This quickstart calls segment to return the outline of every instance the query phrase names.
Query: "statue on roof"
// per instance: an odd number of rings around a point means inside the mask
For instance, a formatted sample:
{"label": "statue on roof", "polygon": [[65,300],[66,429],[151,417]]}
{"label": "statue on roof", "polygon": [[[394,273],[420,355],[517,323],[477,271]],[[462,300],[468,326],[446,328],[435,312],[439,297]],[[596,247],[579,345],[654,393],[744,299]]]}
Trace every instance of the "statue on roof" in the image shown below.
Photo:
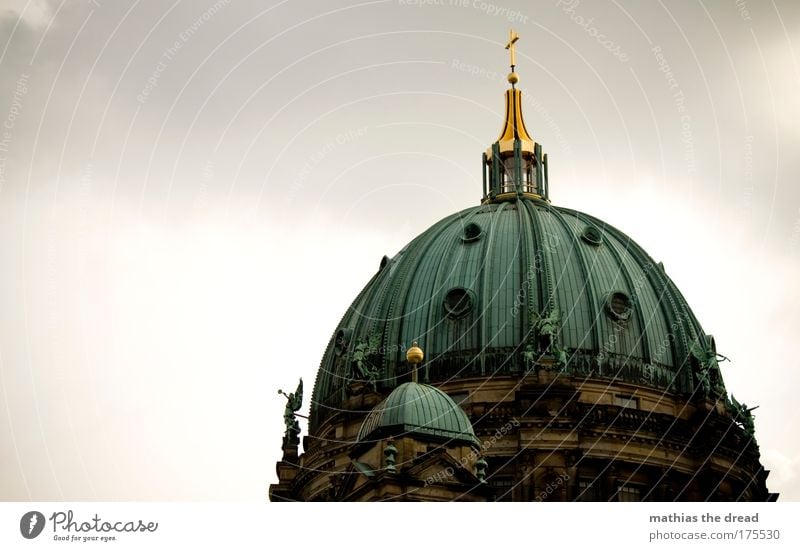
{"label": "statue on roof", "polygon": [[750,436],[754,436],[755,431],[754,422],[754,417],[751,412],[759,407],[757,406],[748,409],[747,404],[738,402],[732,394],[730,404],[730,405],[734,415],[734,420],[742,425],[742,427]]}
{"label": "statue on roof", "polygon": [[707,336],[701,341],[699,339],[692,343],[690,350],[691,354],[695,357],[699,364],[699,368],[695,375],[703,391],[703,396],[707,398],[715,398],[721,396],[726,392],[719,367],[719,359],[727,360],[727,358],[716,353],[711,343],[711,337]]}
{"label": "statue on roof", "polygon": [[557,338],[558,332],[558,328],[560,321],[560,313],[558,308],[554,308],[547,312],[539,316],[534,325],[534,326],[538,333],[544,349],[548,349]]}
{"label": "statue on roof", "polygon": [[379,375],[380,371],[370,360],[370,356],[378,353],[380,345],[381,336],[377,334],[372,334],[368,340],[359,342],[355,347],[351,357],[351,380],[358,380],[367,382],[374,387]]}
{"label": "statue on roof", "polygon": [[[566,351],[560,346],[558,337],[560,321],[560,310],[556,307],[543,314],[538,315],[534,313],[533,316],[535,319],[533,326],[538,338],[539,350],[544,354],[550,354],[555,358],[558,365],[565,369],[568,360]],[[529,345],[524,354],[526,360],[533,361],[535,353]]]}
{"label": "statue on roof", "polygon": [[300,428],[299,423],[296,418],[296,412],[302,407],[303,391],[303,382],[301,377],[299,383],[295,392],[287,394],[279,389],[277,392],[287,398],[284,414],[284,421],[286,429],[286,437],[296,437],[300,432]]}

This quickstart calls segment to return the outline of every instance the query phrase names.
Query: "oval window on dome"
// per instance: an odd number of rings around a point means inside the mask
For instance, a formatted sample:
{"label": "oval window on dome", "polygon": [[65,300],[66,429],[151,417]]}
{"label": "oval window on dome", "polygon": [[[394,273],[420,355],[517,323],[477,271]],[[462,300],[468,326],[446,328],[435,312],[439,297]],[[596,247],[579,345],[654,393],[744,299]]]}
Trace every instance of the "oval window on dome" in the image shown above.
{"label": "oval window on dome", "polygon": [[469,222],[464,228],[462,236],[462,240],[465,242],[470,242],[478,240],[483,235],[483,231],[480,225],[474,222]]}
{"label": "oval window on dome", "polygon": [[445,296],[443,304],[445,310],[449,316],[455,318],[463,316],[471,310],[473,303],[472,294],[465,288],[458,287],[449,290]]}
{"label": "oval window on dome", "polygon": [[352,335],[352,328],[342,328],[337,331],[334,340],[334,352],[336,356],[342,356],[347,352]]}
{"label": "oval window on dome", "polygon": [[585,227],[581,234],[581,238],[587,243],[594,246],[599,246],[602,242],[603,238],[602,233],[599,229],[594,226],[590,225]]}
{"label": "oval window on dome", "polygon": [[607,311],[612,318],[619,322],[627,321],[631,316],[633,312],[633,304],[631,298],[626,294],[620,291],[614,291],[608,296],[606,307],[607,307]]}

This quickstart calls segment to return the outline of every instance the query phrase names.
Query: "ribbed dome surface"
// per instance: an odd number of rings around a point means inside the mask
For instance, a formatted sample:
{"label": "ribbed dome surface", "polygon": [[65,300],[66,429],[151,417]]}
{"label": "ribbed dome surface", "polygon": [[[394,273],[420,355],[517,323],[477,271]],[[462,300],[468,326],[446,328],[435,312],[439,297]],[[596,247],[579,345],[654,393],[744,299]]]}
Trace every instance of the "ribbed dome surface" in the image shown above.
{"label": "ribbed dome surface", "polygon": [[402,384],[392,391],[388,397],[371,411],[363,422],[357,438],[359,442],[386,436],[421,435],[442,439],[447,442],[479,445],[470,422],[466,415],[447,394],[432,386],[410,382]]}
{"label": "ribbed dome surface", "polygon": [[322,359],[312,402],[311,432],[341,407],[351,381],[370,379],[379,391],[389,392],[408,371],[404,353],[414,340],[425,350],[427,381],[438,382],[454,378],[522,375],[530,364],[548,354],[559,359],[559,368],[576,376],[606,377],[678,392],[692,392],[696,383],[691,371],[693,342],[705,342],[703,331],[677,288],[654,260],[625,234],[586,214],[528,199],[475,206],[445,218],[417,237],[393,258],[387,260],[345,313]]}

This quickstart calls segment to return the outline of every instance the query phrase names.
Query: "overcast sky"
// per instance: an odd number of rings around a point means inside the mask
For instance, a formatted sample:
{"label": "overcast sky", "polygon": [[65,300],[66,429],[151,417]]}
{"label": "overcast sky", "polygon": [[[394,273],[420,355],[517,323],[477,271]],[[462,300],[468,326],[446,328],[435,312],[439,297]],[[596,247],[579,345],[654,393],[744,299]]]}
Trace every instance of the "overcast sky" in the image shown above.
{"label": "overcast sky", "polygon": [[280,455],[283,403],[277,389],[292,389],[304,377],[307,407],[317,367],[329,337],[349,304],[380,264],[423,230],[452,212],[478,204],[481,192],[480,154],[500,133],[508,58],[503,46],[510,26],[519,31],[518,63],[527,127],[549,155],[552,202],[597,216],[629,234],[666,268],[729,363],[721,364],[728,389],[756,410],[756,429],[771,488],[785,499],[800,500],[800,432],[798,426],[800,287],[800,3],[791,1],[645,2],[444,0],[430,1],[85,1],[1,0],[0,5],[0,500],[264,500]]}

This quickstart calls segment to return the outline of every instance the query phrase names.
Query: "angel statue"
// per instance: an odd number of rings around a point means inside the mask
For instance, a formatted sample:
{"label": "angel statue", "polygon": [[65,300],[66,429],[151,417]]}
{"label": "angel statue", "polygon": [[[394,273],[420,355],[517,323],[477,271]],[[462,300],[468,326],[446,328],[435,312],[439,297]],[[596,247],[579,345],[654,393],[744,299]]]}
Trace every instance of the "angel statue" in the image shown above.
{"label": "angel statue", "polygon": [[369,358],[372,355],[378,353],[382,336],[374,334],[370,336],[368,341],[358,343],[355,347],[352,355],[351,374],[351,380],[359,380],[369,382],[375,389],[375,383],[379,376],[380,372],[372,363]]}
{"label": "angel statue", "polygon": [[742,423],[742,426],[747,433],[751,436],[753,436],[755,432],[754,421],[754,417],[751,412],[759,407],[757,406],[748,409],[747,404],[738,402],[732,394],[731,396],[731,403],[734,415],[734,419],[738,422]]}
{"label": "angel statue", "polygon": [[692,343],[690,347],[691,354],[698,360],[699,368],[695,375],[703,391],[704,397],[710,397],[722,395],[725,391],[719,366],[719,360],[727,360],[728,358],[717,353],[713,349],[711,344],[707,340],[702,342],[698,340]]}
{"label": "angel statue", "polygon": [[[566,351],[560,346],[558,337],[560,320],[560,312],[558,308],[554,308],[546,314],[539,316],[534,323],[534,328],[537,332],[541,349],[543,353],[548,353],[555,357],[556,361],[562,368],[562,370],[566,368],[568,359]],[[531,358],[530,354],[525,356],[526,360]]]}
{"label": "angel statue", "polygon": [[286,428],[286,436],[297,436],[300,431],[300,427],[296,417],[296,412],[302,407],[303,391],[303,382],[301,377],[298,386],[294,393],[289,393],[288,395],[279,389],[278,393],[286,397],[287,401],[284,413],[284,421]]}
{"label": "angel statue", "polygon": [[541,348],[545,351],[549,351],[553,345],[557,344],[558,331],[558,327],[560,320],[560,313],[558,308],[554,308],[548,313],[539,317],[535,322],[535,327],[540,337]]}

